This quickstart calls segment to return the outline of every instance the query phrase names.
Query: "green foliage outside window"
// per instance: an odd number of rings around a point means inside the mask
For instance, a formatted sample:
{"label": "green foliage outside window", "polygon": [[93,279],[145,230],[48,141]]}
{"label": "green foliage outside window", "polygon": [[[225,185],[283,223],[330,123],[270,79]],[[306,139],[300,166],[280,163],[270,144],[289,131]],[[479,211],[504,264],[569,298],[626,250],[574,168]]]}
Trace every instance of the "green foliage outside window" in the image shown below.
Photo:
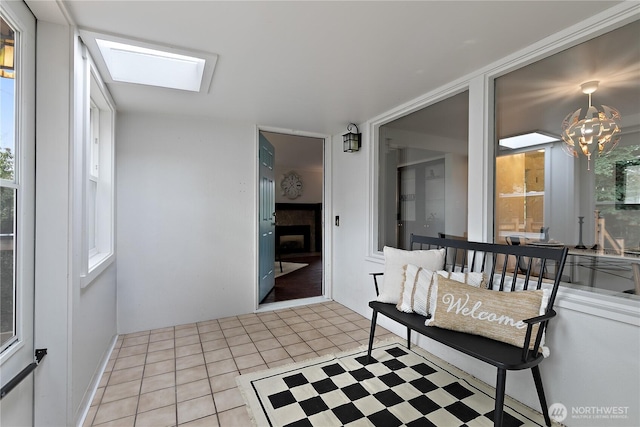
{"label": "green foliage outside window", "polygon": [[[633,159],[637,159],[640,155],[640,145],[632,145],[630,146],[619,146],[606,156],[597,158],[595,162],[595,193],[596,207],[600,212],[600,217],[605,218],[605,224],[606,230],[613,238],[624,239],[626,249],[640,249],[640,211],[616,208],[616,201],[619,197],[620,186],[616,186],[616,163]],[[634,178],[640,181],[640,176]],[[630,183],[629,187],[634,185]]]}

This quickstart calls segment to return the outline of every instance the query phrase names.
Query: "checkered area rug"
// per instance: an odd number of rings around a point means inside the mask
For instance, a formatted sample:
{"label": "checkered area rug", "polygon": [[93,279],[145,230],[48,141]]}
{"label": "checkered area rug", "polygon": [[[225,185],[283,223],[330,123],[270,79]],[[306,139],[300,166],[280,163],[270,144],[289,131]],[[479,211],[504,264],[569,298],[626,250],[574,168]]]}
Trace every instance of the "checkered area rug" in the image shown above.
{"label": "checkered area rug", "polygon": [[[256,426],[385,426],[492,426],[495,389],[474,378],[419,348],[408,350],[402,343],[389,342],[375,345],[370,364],[366,365],[366,349],[359,349],[337,355],[332,355],[266,371],[238,376],[237,381]],[[504,426],[544,426],[544,420],[541,414],[507,397],[505,403]]]}

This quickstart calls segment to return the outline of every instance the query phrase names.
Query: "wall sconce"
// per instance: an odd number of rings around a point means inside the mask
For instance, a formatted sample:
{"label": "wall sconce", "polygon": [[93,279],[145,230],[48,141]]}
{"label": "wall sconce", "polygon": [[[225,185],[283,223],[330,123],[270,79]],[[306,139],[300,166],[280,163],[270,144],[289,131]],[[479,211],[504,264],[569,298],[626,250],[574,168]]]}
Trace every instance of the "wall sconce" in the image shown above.
{"label": "wall sconce", "polygon": [[[347,129],[349,132],[343,135],[343,148],[344,152],[355,152],[360,150],[361,144],[361,135],[358,128],[355,124],[352,123],[347,126]],[[356,133],[352,133],[352,127],[355,127]]]}

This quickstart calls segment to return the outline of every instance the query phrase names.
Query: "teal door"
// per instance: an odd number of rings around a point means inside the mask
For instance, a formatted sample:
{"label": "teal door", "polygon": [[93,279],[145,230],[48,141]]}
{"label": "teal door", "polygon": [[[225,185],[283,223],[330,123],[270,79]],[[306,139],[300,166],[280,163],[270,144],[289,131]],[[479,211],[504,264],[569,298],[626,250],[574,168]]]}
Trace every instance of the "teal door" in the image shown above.
{"label": "teal door", "polygon": [[273,288],[275,284],[274,268],[275,262],[275,195],[274,168],[275,152],[274,148],[264,136],[261,132],[259,135],[259,158],[260,164],[259,181],[259,297],[258,301],[261,302]]}

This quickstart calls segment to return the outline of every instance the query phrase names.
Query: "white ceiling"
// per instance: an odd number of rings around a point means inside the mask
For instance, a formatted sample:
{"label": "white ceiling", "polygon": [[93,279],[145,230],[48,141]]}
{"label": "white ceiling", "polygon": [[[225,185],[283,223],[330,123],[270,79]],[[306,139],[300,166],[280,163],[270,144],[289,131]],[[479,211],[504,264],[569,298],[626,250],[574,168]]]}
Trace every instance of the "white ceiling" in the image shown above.
{"label": "white ceiling", "polygon": [[[582,108],[583,117],[588,103],[588,97],[579,89],[582,83],[594,80],[600,81],[598,90],[592,95],[593,104],[599,106],[603,104],[617,109],[621,112],[623,133],[640,130],[640,20],[638,20],[499,77],[495,80],[496,124],[497,138],[502,138],[537,131],[560,137],[562,121],[566,115]],[[463,92],[386,124],[386,127],[438,136],[465,144],[468,136],[468,92]]]}
{"label": "white ceiling", "polygon": [[638,130],[640,123],[640,20],[638,20],[502,76],[496,80],[496,91],[497,131],[498,137],[505,137],[533,131],[540,130],[557,136],[561,135],[562,121],[566,115],[581,108],[583,117],[588,105],[588,96],[581,92],[580,84],[595,80],[600,82],[597,90],[592,96],[592,103],[598,107],[603,104],[618,109],[622,115],[622,131]]}
{"label": "white ceiling", "polygon": [[[113,82],[109,87],[119,110],[202,116],[292,130],[328,134],[344,133],[349,122],[360,123],[482,67],[619,3],[615,1],[496,1],[375,1],[340,2],[336,1],[243,2],[239,1],[60,1],[79,28],[170,46],[219,54],[210,93],[199,94]],[[53,1],[26,0],[39,19],[53,20]]]}

